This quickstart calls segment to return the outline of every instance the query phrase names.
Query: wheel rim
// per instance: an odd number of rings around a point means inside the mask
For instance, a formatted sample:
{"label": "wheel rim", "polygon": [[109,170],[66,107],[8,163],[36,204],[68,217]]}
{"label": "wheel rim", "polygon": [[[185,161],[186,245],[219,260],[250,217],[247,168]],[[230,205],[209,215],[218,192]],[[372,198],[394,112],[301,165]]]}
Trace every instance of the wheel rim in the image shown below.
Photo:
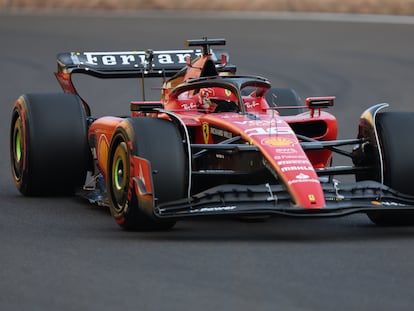
{"label": "wheel rim", "polygon": [[23,140],[22,125],[20,117],[18,117],[15,122],[14,124],[12,142],[12,155],[13,169],[15,177],[18,181],[20,179],[22,174],[23,164],[24,147]]}
{"label": "wheel rim", "polygon": [[115,160],[114,173],[113,171],[114,180],[114,184],[117,191],[123,190],[122,189],[124,185],[124,180],[125,176],[123,159],[120,157],[119,157]]}
{"label": "wheel rim", "polygon": [[111,190],[114,203],[113,205],[116,210],[120,211],[125,208],[127,203],[129,187],[129,164],[128,151],[125,143],[121,142],[117,147],[114,154],[112,162],[111,175]]}
{"label": "wheel rim", "polygon": [[19,131],[16,132],[15,143],[15,152],[16,162],[20,162],[21,158],[22,151],[21,140],[21,132]]}

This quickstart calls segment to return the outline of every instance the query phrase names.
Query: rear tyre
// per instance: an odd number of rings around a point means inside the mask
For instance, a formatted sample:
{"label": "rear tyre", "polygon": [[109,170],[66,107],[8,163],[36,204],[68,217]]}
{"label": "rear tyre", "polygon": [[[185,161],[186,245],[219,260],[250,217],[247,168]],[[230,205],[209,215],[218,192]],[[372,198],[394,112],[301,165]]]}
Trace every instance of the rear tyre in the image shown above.
{"label": "rear tyre", "polygon": [[[403,136],[413,132],[414,126],[414,113],[406,112],[384,112],[377,115],[376,125],[382,152],[384,171],[384,184],[404,194],[414,195],[414,188],[412,184],[412,177],[414,174],[414,145],[408,142],[404,142]],[[367,214],[371,221],[378,225],[385,226],[414,225],[414,212],[399,213],[401,212],[372,212]]]}
{"label": "rear tyre", "polygon": [[187,185],[186,155],[181,135],[176,126],[171,122],[159,118],[142,118],[128,119],[115,131],[110,148],[108,164],[107,188],[111,214],[119,225],[126,230],[166,230],[174,227],[175,221],[159,219],[154,216],[154,206],[151,201],[145,206],[139,202],[135,187],[137,181],[133,181],[132,170],[133,170],[132,157],[136,156],[150,161],[153,184],[153,193],[157,204],[185,198]]}
{"label": "rear tyre", "polygon": [[73,194],[79,187],[83,186],[86,177],[88,161],[91,159],[87,141],[87,118],[81,100],[74,94],[28,94],[20,96],[13,107],[11,122],[10,141],[10,150],[12,177],[18,190],[25,196],[56,195],[64,195]]}

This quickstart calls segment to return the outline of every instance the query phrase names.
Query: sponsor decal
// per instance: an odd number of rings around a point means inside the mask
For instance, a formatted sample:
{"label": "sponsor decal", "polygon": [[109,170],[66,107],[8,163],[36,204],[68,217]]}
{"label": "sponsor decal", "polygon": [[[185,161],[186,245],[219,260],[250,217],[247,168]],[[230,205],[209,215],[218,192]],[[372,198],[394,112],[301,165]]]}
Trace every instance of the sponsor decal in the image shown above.
{"label": "sponsor decal", "polygon": [[381,205],[391,207],[403,207],[408,205],[401,203],[397,202],[393,202],[383,201],[382,202],[378,201],[372,201],[370,202],[374,205],[378,205],[379,206]]}
{"label": "sponsor decal", "polygon": [[[288,126],[270,126],[273,124],[269,124],[269,127],[263,128],[265,127],[250,128],[245,130],[245,133],[249,136],[272,135],[277,135],[275,134],[282,135],[293,135],[294,133],[292,129]],[[249,121],[252,122],[257,122],[255,121]]]}
{"label": "sponsor decal", "polygon": [[284,165],[289,165],[300,164],[304,164],[308,165],[309,163],[309,161],[305,160],[285,160],[281,161],[278,161],[277,164],[281,166]]}
{"label": "sponsor decal", "polygon": [[407,206],[406,204],[395,202],[388,202],[384,201],[386,202],[382,202],[382,205],[389,206],[395,206],[400,207]]}
{"label": "sponsor decal", "polygon": [[262,141],[262,144],[264,144],[277,147],[282,147],[289,146],[293,145],[293,141],[289,139],[281,137],[270,137],[272,138],[267,138]]}
{"label": "sponsor decal", "polygon": [[232,95],[232,92],[230,90],[226,89],[225,90],[226,97],[227,95],[228,97]]}
{"label": "sponsor decal", "polygon": [[342,198],[334,197],[325,197],[325,201],[339,202],[343,200]]}
{"label": "sponsor decal", "polygon": [[231,132],[221,129],[213,127],[210,128],[210,132],[213,136],[214,135],[227,138],[232,138],[233,136]]}
{"label": "sponsor decal", "polygon": [[298,153],[296,152],[298,151],[293,148],[277,148],[276,151],[277,153],[282,154],[293,154]]}
{"label": "sponsor decal", "polygon": [[[147,63],[147,54],[143,51],[127,51],[123,52],[91,52],[77,53],[71,56],[75,64],[83,64],[99,66],[136,66],[134,67],[145,66]],[[154,62],[162,65],[177,64],[185,64],[187,56],[193,57],[202,55],[201,50],[179,50],[175,51],[153,51]]]}
{"label": "sponsor decal", "polygon": [[[307,157],[303,155],[294,155],[284,154],[282,155],[275,155],[273,158],[276,160],[295,159],[307,159]],[[280,153],[280,148],[279,149],[278,147],[277,152]]]}
{"label": "sponsor decal", "polygon": [[257,126],[265,126],[267,127],[273,125],[282,123],[282,121],[281,120],[277,120],[273,119],[271,120],[250,120],[236,121],[235,123],[240,125]]}
{"label": "sponsor decal", "polygon": [[215,212],[226,211],[233,210],[237,208],[236,206],[220,206],[218,207],[208,207],[197,209],[190,210],[191,213],[202,212]]}
{"label": "sponsor decal", "polygon": [[261,105],[257,102],[254,101],[250,103],[249,102],[245,103],[245,107],[248,109],[251,109],[256,108],[254,107]]}
{"label": "sponsor decal", "polygon": [[282,172],[299,171],[312,171],[315,169],[311,166],[307,166],[305,165],[301,166],[297,165],[299,166],[292,166],[282,167],[281,170]]}
{"label": "sponsor decal", "polygon": [[220,116],[220,119],[231,119],[233,123],[234,122],[236,122],[232,120],[236,119],[236,120],[241,118],[242,116],[239,114],[224,114]]}
{"label": "sponsor decal", "polygon": [[315,179],[296,179],[288,181],[288,185],[291,185],[299,183],[319,183],[319,180]]}
{"label": "sponsor decal", "polygon": [[208,144],[209,142],[210,133],[210,129],[208,123],[203,123],[202,128],[203,136],[205,144]]}
{"label": "sponsor decal", "polygon": [[181,106],[182,109],[185,110],[195,109],[197,108],[197,104],[193,103],[182,103]]}
{"label": "sponsor decal", "polygon": [[300,173],[300,174],[296,176],[296,179],[302,180],[311,178],[307,175],[303,173]]}

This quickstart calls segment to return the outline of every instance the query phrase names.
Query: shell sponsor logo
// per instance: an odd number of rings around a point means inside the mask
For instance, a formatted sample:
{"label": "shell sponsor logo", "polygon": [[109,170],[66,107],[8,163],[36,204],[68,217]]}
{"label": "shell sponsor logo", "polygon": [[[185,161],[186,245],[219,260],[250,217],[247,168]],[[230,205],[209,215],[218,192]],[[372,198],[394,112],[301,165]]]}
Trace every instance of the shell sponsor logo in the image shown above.
{"label": "shell sponsor logo", "polygon": [[268,138],[264,139],[262,143],[268,145],[276,147],[285,147],[293,145],[293,141],[287,138],[279,137],[270,137],[272,138]]}

